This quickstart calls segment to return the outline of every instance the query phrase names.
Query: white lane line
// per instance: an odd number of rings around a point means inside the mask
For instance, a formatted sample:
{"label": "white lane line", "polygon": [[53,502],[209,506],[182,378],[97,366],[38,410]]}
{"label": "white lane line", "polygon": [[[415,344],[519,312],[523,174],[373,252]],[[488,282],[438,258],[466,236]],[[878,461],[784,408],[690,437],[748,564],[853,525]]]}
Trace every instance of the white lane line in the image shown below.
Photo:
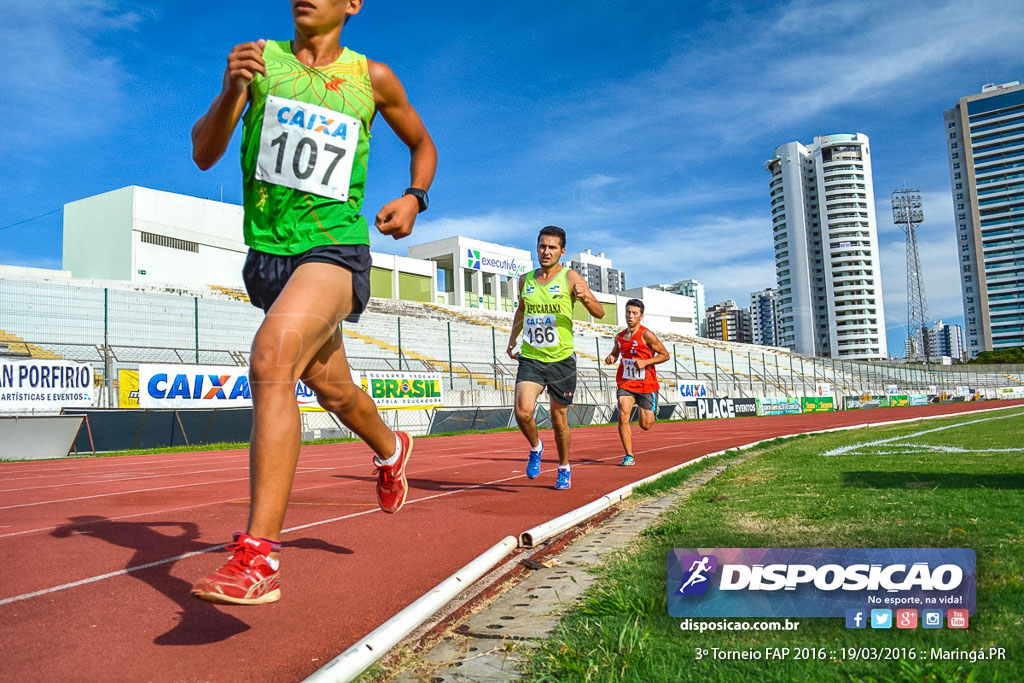
{"label": "white lane line", "polygon": [[[0,599],[0,606],[49,594],[128,574],[161,565],[186,559],[223,548],[225,544],[218,544],[207,548],[152,562],[123,569],[56,586],[2,599]],[[408,501],[405,505],[411,505],[453,495],[487,486],[524,478],[525,473],[481,483]],[[376,508],[296,526],[282,530],[282,535],[322,525],[379,512]],[[644,453],[654,450],[660,450],[674,446],[665,446],[638,452]],[[617,455],[599,459],[599,461],[618,459]],[[587,463],[580,463],[578,467],[585,467]],[[554,468],[547,470],[552,473]]]}
{"label": "white lane line", "polygon": [[888,444],[932,433],[958,428],[964,426],[985,422],[1024,416],[1024,413],[1012,413],[961,422],[925,430],[909,434],[905,434],[884,439],[837,447],[821,454],[827,457],[842,455],[865,448]]}

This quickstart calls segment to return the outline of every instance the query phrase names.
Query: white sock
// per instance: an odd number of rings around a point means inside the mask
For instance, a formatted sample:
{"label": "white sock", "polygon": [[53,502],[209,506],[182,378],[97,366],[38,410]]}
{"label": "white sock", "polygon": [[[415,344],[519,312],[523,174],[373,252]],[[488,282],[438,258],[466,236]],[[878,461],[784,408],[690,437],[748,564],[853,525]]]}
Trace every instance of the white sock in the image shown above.
{"label": "white sock", "polygon": [[401,450],[401,443],[396,433],[395,440],[396,445],[394,454],[389,458],[385,460],[380,458],[379,456],[375,456],[373,460],[377,466],[391,466],[397,463]]}
{"label": "white sock", "polygon": [[530,451],[534,453],[537,453],[541,451],[543,447],[543,443],[541,442],[540,441],[536,447],[531,446]]}
{"label": "white sock", "polygon": [[570,471],[570,465],[566,464],[567,465],[559,465],[559,470]]}
{"label": "white sock", "polygon": [[279,558],[273,558],[269,556],[266,556],[266,560],[273,570],[276,571],[278,570],[280,562]]}

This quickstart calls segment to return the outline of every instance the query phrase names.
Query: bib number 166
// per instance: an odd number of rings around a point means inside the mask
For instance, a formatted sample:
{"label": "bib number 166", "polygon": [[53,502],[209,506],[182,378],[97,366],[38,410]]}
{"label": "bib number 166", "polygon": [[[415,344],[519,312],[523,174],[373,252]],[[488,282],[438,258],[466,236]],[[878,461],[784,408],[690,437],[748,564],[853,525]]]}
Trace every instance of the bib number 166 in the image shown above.
{"label": "bib number 166", "polygon": [[554,316],[548,315],[542,316],[526,316],[525,323],[524,336],[526,343],[536,348],[543,348],[556,346],[559,342],[559,338]]}

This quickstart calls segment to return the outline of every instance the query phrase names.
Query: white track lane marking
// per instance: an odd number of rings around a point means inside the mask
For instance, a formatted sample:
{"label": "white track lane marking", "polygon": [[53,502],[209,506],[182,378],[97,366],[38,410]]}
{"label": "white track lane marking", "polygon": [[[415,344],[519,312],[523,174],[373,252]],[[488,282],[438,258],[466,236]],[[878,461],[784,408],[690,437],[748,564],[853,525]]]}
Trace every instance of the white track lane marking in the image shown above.
{"label": "white track lane marking", "polygon": [[934,428],[913,433],[901,435],[889,438],[834,448],[821,454],[823,456],[829,457],[843,455],[869,447],[890,444],[923,435],[947,430],[978,423],[1024,416],[1024,413],[1013,413],[982,418]]}

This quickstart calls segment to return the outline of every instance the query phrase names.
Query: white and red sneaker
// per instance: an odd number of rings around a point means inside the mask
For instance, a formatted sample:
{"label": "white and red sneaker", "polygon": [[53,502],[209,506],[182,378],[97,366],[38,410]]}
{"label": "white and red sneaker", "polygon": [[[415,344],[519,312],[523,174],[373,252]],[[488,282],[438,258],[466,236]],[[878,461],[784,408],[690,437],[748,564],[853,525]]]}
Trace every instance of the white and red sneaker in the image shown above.
{"label": "white and red sneaker", "polygon": [[280,549],[280,544],[257,538],[243,532],[236,532],[231,543],[227,544],[226,549],[234,554],[218,571],[194,584],[191,594],[201,600],[216,604],[233,604],[248,605],[270,603],[280,599],[279,567],[267,557]]}
{"label": "white and red sneaker", "polygon": [[395,432],[401,446],[396,463],[389,465],[382,465],[379,458],[374,459],[377,466],[375,472],[378,477],[376,490],[378,500],[381,510],[387,513],[397,513],[404,504],[408,491],[408,485],[406,477],[406,467],[413,450],[413,440],[406,432]]}

